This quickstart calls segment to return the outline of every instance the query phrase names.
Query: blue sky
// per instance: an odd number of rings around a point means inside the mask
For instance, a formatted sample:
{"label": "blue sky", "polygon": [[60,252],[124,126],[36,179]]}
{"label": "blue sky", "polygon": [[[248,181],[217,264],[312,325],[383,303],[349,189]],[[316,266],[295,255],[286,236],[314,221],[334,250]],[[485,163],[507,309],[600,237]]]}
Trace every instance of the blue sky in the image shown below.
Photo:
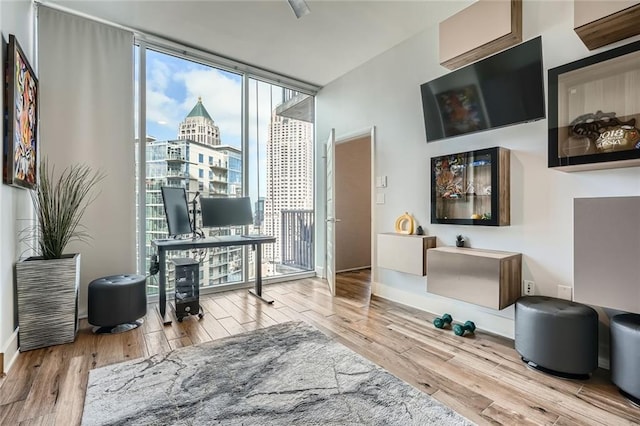
{"label": "blue sky", "polygon": [[[241,123],[242,79],[240,75],[147,49],[147,134],[160,140],[176,138],[179,124],[196,104],[199,97],[221,132],[222,143],[240,148]],[[279,103],[278,99],[282,96],[281,89],[262,82],[257,83],[258,89],[258,103],[256,103],[256,81],[252,80],[249,86],[249,128],[250,140],[259,137],[261,142],[266,138],[271,110]],[[261,131],[256,136],[256,125]],[[256,113],[260,123],[256,124]]]}
{"label": "blue sky", "polygon": [[[242,77],[237,74],[151,50],[147,50],[146,91],[146,134],[160,140],[176,139],[179,125],[185,118],[201,96],[203,104],[220,130],[222,144],[240,148],[242,127],[241,117],[242,87]],[[280,101],[282,94],[281,88],[265,83],[250,79],[249,90],[249,163],[252,197],[258,196],[254,189],[259,186],[261,195],[264,195],[266,174],[266,144],[271,112]],[[259,164],[256,164],[256,144],[259,148]],[[259,176],[254,172],[259,169]],[[136,69],[136,77],[140,70]]]}

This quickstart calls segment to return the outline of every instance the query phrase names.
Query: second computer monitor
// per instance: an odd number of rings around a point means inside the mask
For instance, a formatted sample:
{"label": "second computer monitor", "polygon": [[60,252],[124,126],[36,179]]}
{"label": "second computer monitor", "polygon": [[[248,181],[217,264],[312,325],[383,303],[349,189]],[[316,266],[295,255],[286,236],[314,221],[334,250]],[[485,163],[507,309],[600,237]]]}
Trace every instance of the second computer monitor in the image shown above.
{"label": "second computer monitor", "polygon": [[168,228],[168,232],[170,236],[175,236],[183,234],[188,234],[192,232],[192,225],[190,221],[186,192],[184,188],[176,187],[168,187],[162,186],[161,190]]}
{"label": "second computer monitor", "polygon": [[201,197],[200,202],[203,227],[215,227],[236,226],[249,225],[253,223],[253,218],[250,199],[249,197],[231,198]]}

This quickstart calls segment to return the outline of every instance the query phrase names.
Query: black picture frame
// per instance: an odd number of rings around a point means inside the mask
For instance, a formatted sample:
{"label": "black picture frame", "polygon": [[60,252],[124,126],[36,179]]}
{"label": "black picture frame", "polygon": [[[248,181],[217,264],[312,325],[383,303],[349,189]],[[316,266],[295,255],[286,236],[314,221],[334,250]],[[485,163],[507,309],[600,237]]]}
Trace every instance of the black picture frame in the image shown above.
{"label": "black picture frame", "polygon": [[[614,73],[619,66],[617,62],[625,56],[634,54],[638,56],[638,69],[640,69],[640,40],[617,48],[594,55],[557,67],[548,70],[548,167],[566,171],[575,171],[614,168],[640,165],[640,145],[634,148],[607,152],[599,152],[593,147],[584,146],[584,153],[576,152],[582,148],[578,142],[573,145],[574,152],[569,152],[568,145],[565,139],[572,136],[572,131],[566,126],[560,126],[560,114],[566,114],[561,105],[567,104],[559,97],[567,95],[560,84],[560,80],[564,74],[573,73],[590,66],[598,64],[611,64],[611,69]],[[605,115],[614,111],[608,111],[606,106],[582,112],[597,116],[599,111]],[[640,87],[635,87],[635,93],[625,93],[624,96],[635,96],[640,97]],[[636,111],[637,118],[635,127],[640,129],[640,111]],[[578,120],[580,115],[568,117],[572,120]]]}

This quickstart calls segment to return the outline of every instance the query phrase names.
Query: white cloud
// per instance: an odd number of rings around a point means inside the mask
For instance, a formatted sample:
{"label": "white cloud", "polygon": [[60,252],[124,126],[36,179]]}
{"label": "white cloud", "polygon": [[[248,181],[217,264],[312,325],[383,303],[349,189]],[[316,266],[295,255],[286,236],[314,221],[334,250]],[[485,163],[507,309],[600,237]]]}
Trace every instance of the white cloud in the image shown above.
{"label": "white cloud", "polygon": [[172,79],[173,71],[166,62],[156,59],[149,61],[148,68],[146,99],[147,108],[146,113],[147,120],[157,123],[162,122],[164,127],[171,130],[172,139],[177,136],[178,123],[184,119],[184,115],[179,110],[179,100],[171,97],[168,93]]}
{"label": "white cloud", "polygon": [[[199,96],[216,125],[220,128],[222,143],[240,146],[242,127],[241,120],[242,82],[232,74],[210,67],[188,61],[166,62],[157,57],[148,61],[147,95],[147,120],[167,129],[172,138],[176,137],[179,125],[196,104]],[[281,102],[282,89],[260,81],[250,80],[249,87],[249,143],[254,145],[257,136],[261,144],[265,144],[268,136],[268,127],[273,107]],[[256,106],[256,84],[258,93]],[[256,128],[260,129],[256,135]],[[256,113],[258,120],[256,124]]]}
{"label": "white cloud", "polygon": [[185,97],[179,105],[182,116],[181,121],[190,111],[196,105],[198,97],[202,98],[203,104],[216,124],[220,128],[222,144],[233,144],[231,141],[240,141],[242,128],[241,119],[242,85],[240,80],[235,80],[223,72],[212,68],[207,70],[199,69],[188,70],[174,74],[174,80],[183,84],[186,90]]}

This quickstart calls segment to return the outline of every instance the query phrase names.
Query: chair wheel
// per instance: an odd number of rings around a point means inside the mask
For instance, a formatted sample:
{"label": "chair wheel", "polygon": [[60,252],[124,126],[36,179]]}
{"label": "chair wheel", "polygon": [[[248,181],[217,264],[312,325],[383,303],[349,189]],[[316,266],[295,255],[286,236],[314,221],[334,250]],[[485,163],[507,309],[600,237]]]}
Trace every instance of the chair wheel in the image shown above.
{"label": "chair wheel", "polygon": [[199,313],[198,315],[199,319],[203,318],[204,314],[203,313]]}
{"label": "chair wheel", "polygon": [[177,320],[178,322],[182,322],[183,320],[183,318],[182,317],[178,317]]}

